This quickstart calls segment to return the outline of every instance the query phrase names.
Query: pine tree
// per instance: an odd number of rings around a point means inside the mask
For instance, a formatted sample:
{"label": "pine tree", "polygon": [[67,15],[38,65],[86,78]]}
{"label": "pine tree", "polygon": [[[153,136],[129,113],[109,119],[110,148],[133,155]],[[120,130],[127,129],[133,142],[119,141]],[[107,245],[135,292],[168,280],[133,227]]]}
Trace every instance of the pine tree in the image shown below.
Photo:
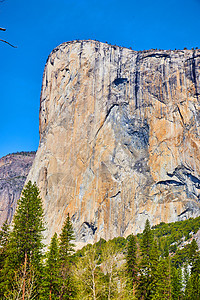
{"label": "pine tree", "polygon": [[142,298],[143,299],[150,299],[151,291],[151,284],[152,280],[151,275],[151,254],[153,242],[153,235],[151,229],[149,220],[147,218],[145,225],[145,227],[143,232],[141,244],[140,248],[141,252],[141,260],[139,268],[140,268],[140,277],[138,285],[137,294],[137,296]]}
{"label": "pine tree", "polygon": [[148,285],[147,287],[148,295],[148,299],[152,299],[159,300],[169,299],[169,272],[167,260],[163,259],[160,252],[158,248],[158,245],[156,240],[154,240],[152,244],[152,246],[150,250],[150,257],[149,262],[150,264]]}
{"label": "pine tree", "polygon": [[147,219],[145,226],[142,237],[140,249],[141,253],[141,260],[139,266],[139,275],[138,286],[136,296],[137,294],[138,299],[143,299],[150,300],[148,299],[159,300],[170,299],[170,277],[168,251],[163,252],[160,241],[158,246],[157,240],[154,240],[153,234],[150,225],[149,221]]}
{"label": "pine tree", "polygon": [[197,251],[195,254],[194,252],[192,265],[190,279],[189,277],[188,283],[186,287],[185,294],[185,299],[189,300],[200,300],[200,255]]}
{"label": "pine tree", "polygon": [[60,259],[64,262],[65,260],[68,261],[68,259],[74,252],[74,247],[73,240],[75,240],[74,232],[72,224],[68,213],[67,217],[64,223],[61,234],[60,235]]}
{"label": "pine tree", "polygon": [[161,274],[161,268],[162,266],[159,261],[159,253],[158,248],[157,241],[154,240],[150,249],[149,261],[149,265],[148,274],[149,278],[147,278],[148,284],[147,289],[149,297],[155,294],[155,290],[156,292],[158,290],[159,282],[159,277]]}
{"label": "pine tree", "polygon": [[126,259],[127,265],[128,283],[130,283],[133,297],[135,296],[135,292],[137,284],[138,274],[137,254],[137,246],[136,237],[132,234],[131,234],[128,241]]}
{"label": "pine tree", "polygon": [[189,252],[189,261],[192,262],[194,262],[192,261],[196,258],[197,254],[198,247],[197,243],[195,239],[193,239],[190,245]]}
{"label": "pine tree", "polygon": [[8,248],[9,230],[9,226],[7,222],[7,220],[2,226],[0,233],[0,299],[4,298],[3,297],[3,290],[1,287],[4,283],[4,278],[5,280],[3,273],[3,268],[4,268],[7,257],[8,251],[7,247]]}
{"label": "pine tree", "polygon": [[154,270],[153,274],[153,278],[151,286],[152,294],[151,299],[154,300],[164,300],[171,299],[170,296],[170,290],[169,271],[169,267],[167,259],[162,259],[160,260],[159,260],[157,265]]}
{"label": "pine tree", "polygon": [[172,299],[177,300],[181,299],[182,295],[182,281],[183,283],[182,274],[182,270],[180,268],[176,269],[175,267],[172,267],[171,272],[171,289]]}
{"label": "pine tree", "polygon": [[71,268],[73,260],[74,247],[73,240],[75,240],[73,228],[72,224],[70,220],[69,214],[68,214],[63,226],[62,231],[60,237],[60,244],[59,257],[61,266],[60,269],[61,273],[62,283],[59,299],[73,299],[73,298],[75,294],[74,279],[71,270]]}
{"label": "pine tree", "polygon": [[145,226],[142,237],[141,250],[142,254],[147,257],[150,257],[150,253],[152,246],[153,240],[153,236],[149,220],[147,218],[145,225]]}
{"label": "pine tree", "polygon": [[[18,206],[16,212],[14,216],[13,225],[13,229],[10,235],[8,246],[8,256],[2,273],[5,279],[3,289],[7,292],[12,289],[12,280],[17,272],[21,270],[23,265],[24,279],[22,293],[22,300],[25,293],[26,285],[26,273],[28,274],[30,270],[34,273],[35,282],[37,283],[38,279],[40,276],[41,269],[42,247],[43,249],[42,238],[43,238],[42,233],[44,231],[42,202],[39,194],[39,190],[35,183],[33,184],[29,181],[27,185],[23,189],[21,198],[18,202]],[[39,289],[39,283],[37,287]]]}
{"label": "pine tree", "polygon": [[198,246],[195,239],[193,239],[190,245],[189,252],[189,261],[191,268],[191,270],[189,278],[186,283],[185,294],[185,299],[189,300],[199,300],[200,298],[200,254],[198,251]]}
{"label": "pine tree", "polygon": [[43,288],[42,299],[50,299],[54,300],[59,299],[59,293],[61,286],[60,268],[59,249],[59,244],[57,234],[55,233],[51,240],[51,243],[49,247],[49,250],[46,256],[46,262],[44,270],[44,275]]}
{"label": "pine tree", "polygon": [[7,222],[7,220],[2,226],[0,233],[0,269],[1,271],[4,265],[7,253],[7,247],[9,235],[9,226]]}

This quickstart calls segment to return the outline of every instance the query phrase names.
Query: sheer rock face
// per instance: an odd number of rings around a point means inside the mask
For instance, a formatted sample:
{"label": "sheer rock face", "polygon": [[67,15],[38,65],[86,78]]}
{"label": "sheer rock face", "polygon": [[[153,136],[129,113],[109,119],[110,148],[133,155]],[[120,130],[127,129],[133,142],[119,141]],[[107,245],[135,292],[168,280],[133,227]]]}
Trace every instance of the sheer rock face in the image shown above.
{"label": "sheer rock face", "polygon": [[4,157],[0,158],[0,228],[6,220],[10,223],[12,219],[17,205],[17,201],[20,197],[21,192],[28,174],[33,162],[35,156],[35,152],[21,152],[23,153],[10,154]]}
{"label": "sheer rock face", "polygon": [[200,215],[200,142],[199,138],[200,112],[200,50],[168,51],[153,50],[140,52],[92,41],[67,42],[56,48],[49,57],[44,71],[40,110],[40,145],[29,178],[38,183],[44,203],[49,239],[55,231],[59,232],[68,212],[73,220],[77,241],[85,243],[97,240],[101,237],[108,239],[118,236],[126,236],[132,232],[140,232],[144,227],[145,220],[149,218],[151,224],[176,221]]}

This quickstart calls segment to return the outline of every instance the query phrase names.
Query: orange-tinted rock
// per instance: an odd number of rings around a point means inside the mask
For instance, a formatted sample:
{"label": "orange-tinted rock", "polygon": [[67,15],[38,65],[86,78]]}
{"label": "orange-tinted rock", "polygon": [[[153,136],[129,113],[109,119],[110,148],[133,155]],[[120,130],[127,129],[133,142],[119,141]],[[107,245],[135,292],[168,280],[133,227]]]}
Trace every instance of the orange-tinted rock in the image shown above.
{"label": "orange-tinted rock", "polygon": [[44,71],[40,109],[40,145],[32,168],[28,178],[38,183],[44,203],[49,239],[55,231],[59,232],[68,212],[72,218],[78,242],[96,241],[101,237],[108,239],[119,235],[123,236],[143,230],[145,221],[148,217],[152,224],[175,221],[199,215],[200,173],[199,129],[200,115],[199,96],[200,98],[200,50],[168,51],[153,51],[138,52],[93,41],[79,41],[64,43],[52,51],[49,57]]}

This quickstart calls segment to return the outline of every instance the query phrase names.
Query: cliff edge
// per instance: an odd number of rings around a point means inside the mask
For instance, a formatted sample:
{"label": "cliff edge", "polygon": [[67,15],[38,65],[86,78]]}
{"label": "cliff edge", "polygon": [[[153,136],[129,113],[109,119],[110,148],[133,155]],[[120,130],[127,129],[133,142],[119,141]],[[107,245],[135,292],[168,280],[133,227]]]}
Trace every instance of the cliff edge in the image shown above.
{"label": "cliff edge", "polygon": [[55,231],[59,232],[68,212],[73,222],[76,233],[77,241],[85,243],[96,241],[101,237],[108,239],[142,231],[145,221],[148,217],[152,225],[161,222],[170,222],[198,216],[200,212],[200,110],[200,50],[152,50],[139,52],[94,41],[77,41],[62,44],[52,51],[46,63],[43,79],[40,106],[40,145],[28,178],[38,183],[44,203],[49,239]]}

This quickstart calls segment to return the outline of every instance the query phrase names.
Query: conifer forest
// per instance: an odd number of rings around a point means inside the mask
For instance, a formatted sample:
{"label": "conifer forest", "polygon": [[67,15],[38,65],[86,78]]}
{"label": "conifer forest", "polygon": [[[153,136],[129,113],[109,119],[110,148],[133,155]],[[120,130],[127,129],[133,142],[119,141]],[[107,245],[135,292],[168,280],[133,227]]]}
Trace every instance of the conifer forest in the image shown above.
{"label": "conifer forest", "polygon": [[200,227],[200,217],[170,224],[162,223],[151,228],[149,220],[146,220],[144,232],[135,236],[131,234],[126,238],[118,237],[108,241],[101,239],[93,245],[90,244],[75,252],[75,236],[69,214],[65,221],[60,235],[54,234],[47,250],[43,241],[43,234],[45,230],[43,209],[38,187],[29,181],[23,190],[11,227],[5,222],[0,233],[0,299],[39,299],[43,300],[68,299],[110,299],[141,299],[145,300],[170,299],[176,300],[180,299],[195,300],[200,299],[200,256],[197,243],[194,237]]}

